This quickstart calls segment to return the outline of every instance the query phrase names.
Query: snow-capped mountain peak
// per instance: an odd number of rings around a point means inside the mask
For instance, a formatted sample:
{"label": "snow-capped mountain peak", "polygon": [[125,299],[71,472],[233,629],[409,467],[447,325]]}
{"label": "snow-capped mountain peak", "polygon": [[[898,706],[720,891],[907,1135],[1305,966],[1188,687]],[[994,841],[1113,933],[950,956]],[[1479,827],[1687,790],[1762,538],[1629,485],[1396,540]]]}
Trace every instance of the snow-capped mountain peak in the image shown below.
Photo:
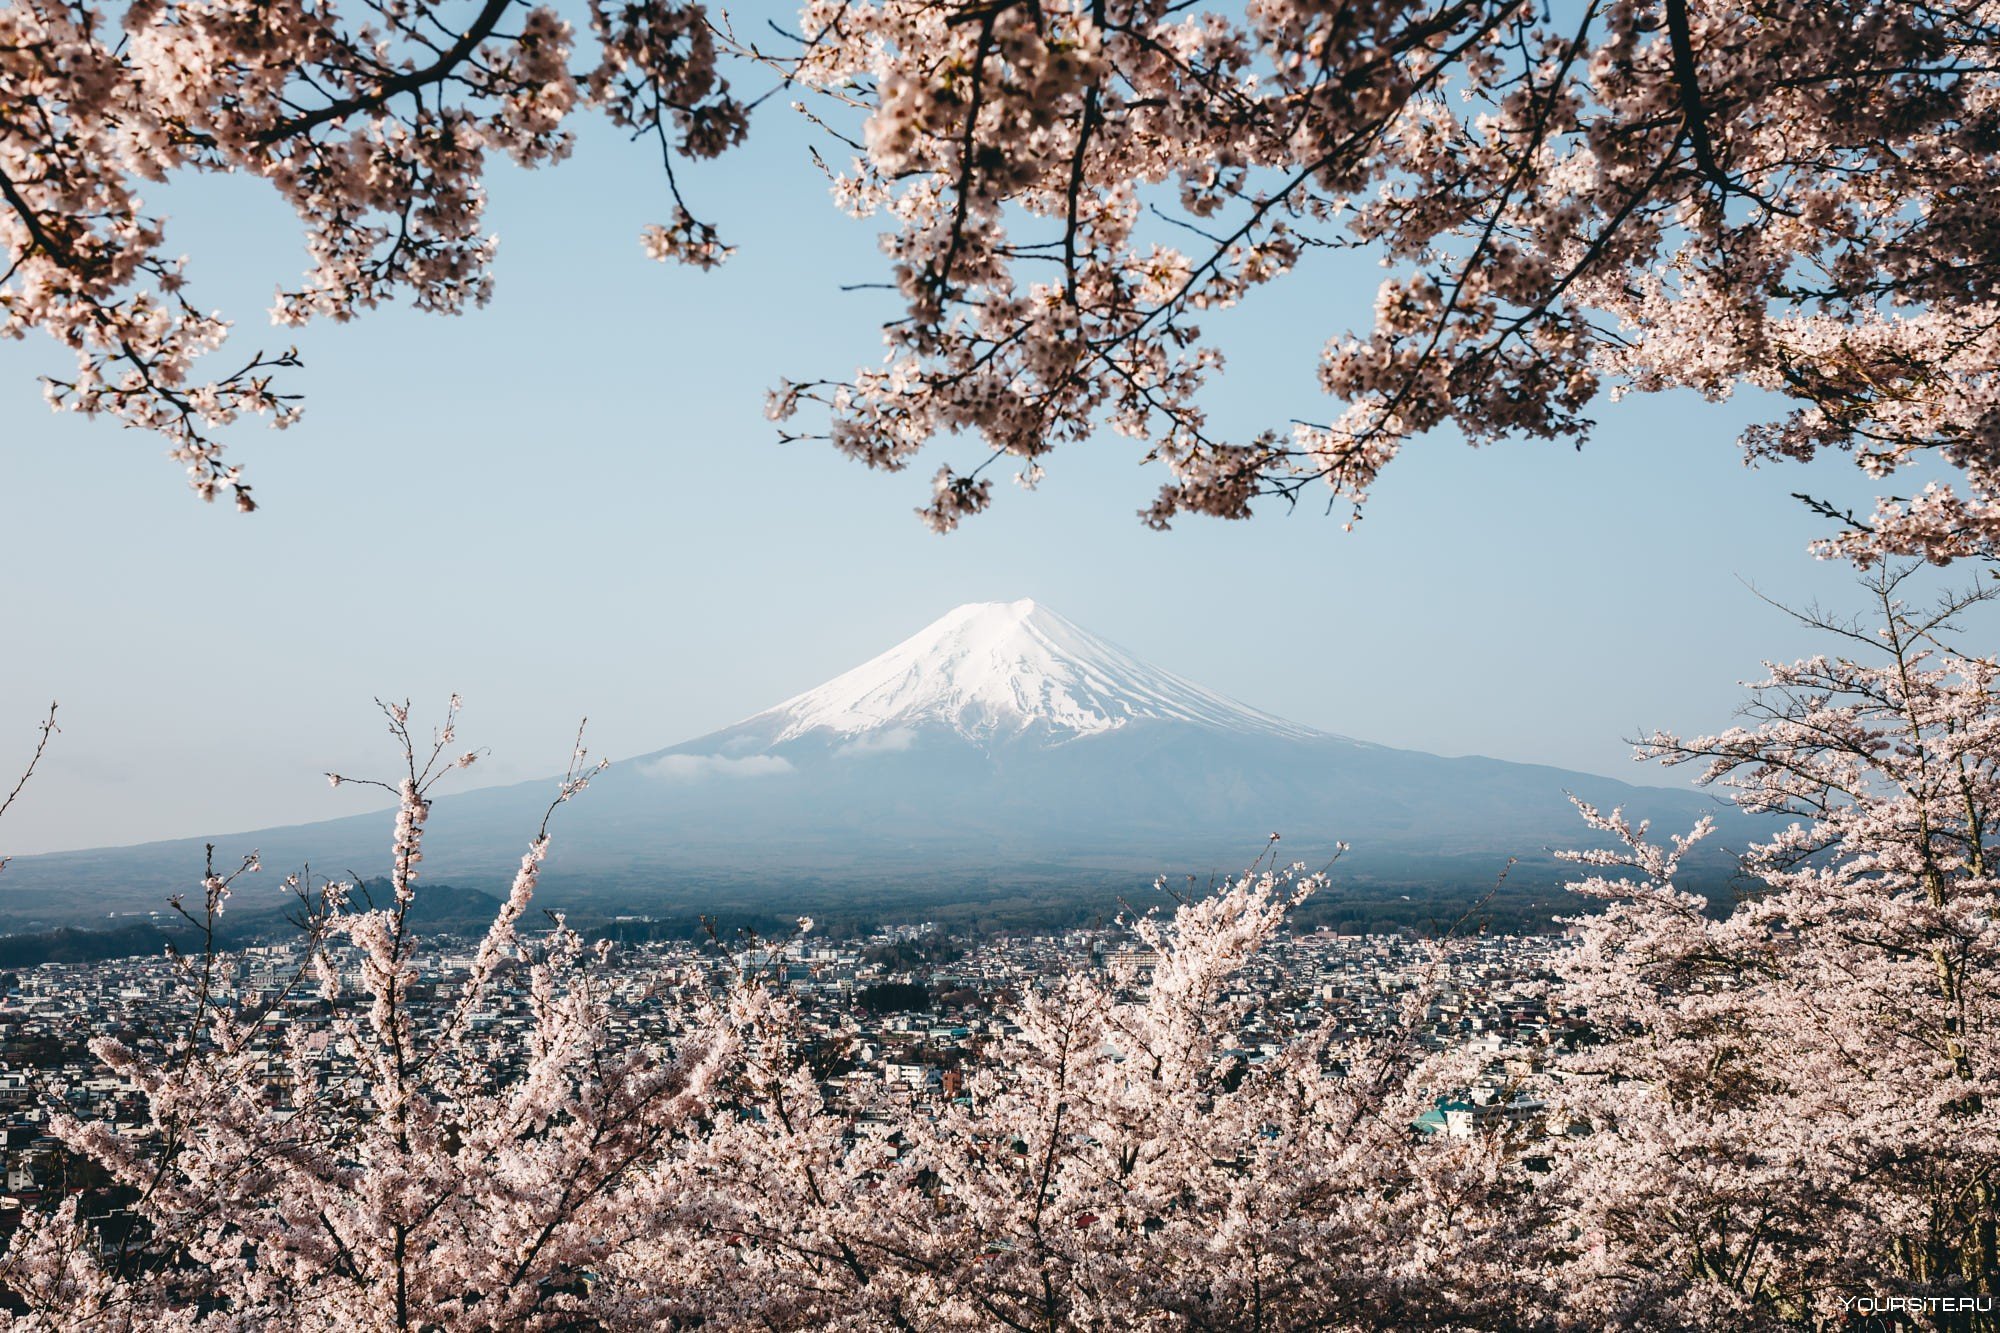
{"label": "snow-capped mountain peak", "polygon": [[883,654],[748,721],[777,744],[818,732],[833,740],[901,729],[945,727],[980,743],[1033,732],[1051,744],[1110,732],[1145,720],[1167,720],[1229,731],[1304,738],[1320,733],[1244,706],[1135,658],[1032,600],[963,604]]}

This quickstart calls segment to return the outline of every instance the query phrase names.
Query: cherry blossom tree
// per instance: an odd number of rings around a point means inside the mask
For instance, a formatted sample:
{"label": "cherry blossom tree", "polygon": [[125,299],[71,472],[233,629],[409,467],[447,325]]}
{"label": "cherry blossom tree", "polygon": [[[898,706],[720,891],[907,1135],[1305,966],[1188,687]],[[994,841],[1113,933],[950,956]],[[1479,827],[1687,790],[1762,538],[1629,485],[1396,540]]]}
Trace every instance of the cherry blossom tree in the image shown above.
{"label": "cherry blossom tree", "polygon": [[1902,598],[1908,568],[1872,575],[1879,625],[1808,612],[1806,620],[1846,641],[1847,653],[1772,666],[1755,688],[1745,724],[1704,738],[1653,735],[1643,753],[1670,764],[1701,763],[1701,780],[1731,789],[1742,808],[1790,819],[1744,861],[1753,889],[1726,917],[1674,884],[1680,854],[1709,828],[1661,845],[1617,813],[1583,812],[1618,848],[1575,856],[1594,871],[1578,888],[1606,910],[1584,919],[1564,998],[1584,1008],[1601,1042],[1574,1057],[1568,1106],[1596,1132],[1575,1142],[1574,1222],[1586,1238],[1576,1280],[1603,1301],[1603,1318],[1631,1327],[1839,1325],[1861,1297],[1936,1297],[1939,1311],[1988,1312],[1952,1327],[1993,1327],[1992,1299],[2000,1282],[1999,1140],[1993,1115],[2000,1059],[2000,930],[1994,919],[1995,816],[2000,813],[2000,663],[1953,648],[1956,619],[1995,592],[1981,587],[1921,609]]}
{"label": "cherry blossom tree", "polygon": [[[23,1226],[0,1268],[0,1281],[27,1310],[15,1323],[26,1328],[570,1329],[660,1327],[685,1314],[700,1290],[700,1272],[676,1264],[648,1268],[644,1284],[619,1280],[633,1246],[681,1221],[671,1160],[709,1104],[709,1091],[734,1056],[733,1022],[702,1000],[676,1001],[658,1043],[637,1046],[611,1038],[592,954],[558,916],[539,940],[520,932],[550,842],[546,820],[527,848],[509,894],[441,1019],[420,1029],[411,1006],[421,944],[410,920],[435,782],[477,755],[452,756],[453,719],[426,745],[412,737],[404,704],[386,710],[407,762],[402,777],[384,786],[398,797],[388,901],[363,907],[356,885],[299,875],[286,882],[299,907],[305,961],[275,997],[246,1010],[227,986],[236,963],[214,947],[213,928],[254,859],[230,874],[207,873],[201,906],[188,910],[209,946],[182,959],[178,974],[191,1020],[184,1029],[133,1044],[102,1036],[92,1046],[107,1068],[141,1095],[149,1111],[140,1133],[57,1113],[49,1131],[136,1194],[145,1238],[108,1256],[72,1200]],[[520,1036],[481,1032],[475,1017],[503,986],[525,988],[530,1021]],[[549,811],[583,791],[593,771],[580,745]],[[263,1021],[284,1008],[276,1042],[258,1040]]]}
{"label": "cherry blossom tree", "polygon": [[[782,1327],[972,1329],[1555,1327],[1564,1304],[1552,1268],[1555,1192],[1541,1189],[1523,1164],[1525,1142],[1504,1131],[1469,1139],[1422,1139],[1411,1128],[1441,1092],[1466,1083],[1475,1069],[1462,1053],[1426,1051],[1415,1039],[1429,989],[1413,992],[1401,1023],[1359,1047],[1337,1048],[1326,1031],[1294,1031],[1254,1067],[1232,1046],[1257,997],[1241,976],[1299,901],[1326,883],[1298,868],[1257,871],[1179,907],[1170,920],[1135,921],[1136,945],[1155,959],[1150,972],[1060,976],[1007,1009],[1019,1032],[984,1050],[963,1096],[930,1113],[888,1095],[858,1111],[831,1112],[812,1077],[783,1059],[784,1040],[768,1038],[750,1079],[764,1113],[734,1125],[723,1226],[742,1235],[743,1281],[776,1296],[765,1317]],[[772,1037],[783,1037],[786,1014],[774,1006],[764,1020]]]}

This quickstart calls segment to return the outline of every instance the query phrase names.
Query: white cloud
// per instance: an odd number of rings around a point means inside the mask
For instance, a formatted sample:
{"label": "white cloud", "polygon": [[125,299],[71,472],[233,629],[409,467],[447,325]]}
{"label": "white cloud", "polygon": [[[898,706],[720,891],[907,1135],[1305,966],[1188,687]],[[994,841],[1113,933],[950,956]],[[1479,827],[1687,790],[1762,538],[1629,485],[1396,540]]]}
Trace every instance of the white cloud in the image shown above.
{"label": "white cloud", "polygon": [[834,753],[841,755],[902,752],[911,749],[916,741],[916,731],[907,727],[895,727],[882,730],[864,732],[839,747]]}
{"label": "white cloud", "polygon": [[647,776],[672,780],[693,781],[711,777],[734,778],[756,778],[794,771],[790,761],[780,756],[756,755],[734,758],[717,755],[668,755],[642,767],[641,772]]}

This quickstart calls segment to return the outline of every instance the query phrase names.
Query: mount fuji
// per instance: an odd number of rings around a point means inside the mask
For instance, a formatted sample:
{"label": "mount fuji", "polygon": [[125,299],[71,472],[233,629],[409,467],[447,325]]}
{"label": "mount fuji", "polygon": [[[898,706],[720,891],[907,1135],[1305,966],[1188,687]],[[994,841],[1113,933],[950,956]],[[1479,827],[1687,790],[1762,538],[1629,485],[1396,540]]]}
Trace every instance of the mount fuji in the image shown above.
{"label": "mount fuji", "polygon": [[[875,659],[722,730],[614,765],[558,817],[544,896],[620,910],[666,904],[699,908],[706,894],[741,903],[867,894],[880,901],[1145,884],[1156,874],[1210,876],[1242,868],[1280,832],[1286,858],[1323,863],[1341,839],[1354,846],[1341,871],[1364,894],[1476,897],[1516,857],[1516,880],[1544,886],[1561,877],[1550,852],[1591,843],[1566,792],[1682,829],[1702,814],[1724,814],[1711,796],[1484,758],[1444,758],[1323,733],[1252,708],[1143,661],[1030,600],[962,605]],[[88,903],[93,914],[154,904],[198,878],[203,840],[218,843],[218,859],[257,847],[273,870],[303,863],[376,875],[387,865],[388,820],[374,814],[240,835],[16,858],[0,881],[0,925]],[[440,797],[428,827],[425,878],[483,889],[504,886],[551,790],[539,781]]]}
{"label": "mount fuji", "polygon": [[864,750],[904,748],[922,734],[948,735],[988,752],[1017,745],[1055,746],[1108,735],[1122,729],[1161,723],[1260,737],[1307,741],[1323,734],[1243,705],[1147,664],[1030,600],[962,605],[875,659],[745,721],[676,750],[711,744],[726,752],[770,753],[810,738],[839,749],[858,745]]}

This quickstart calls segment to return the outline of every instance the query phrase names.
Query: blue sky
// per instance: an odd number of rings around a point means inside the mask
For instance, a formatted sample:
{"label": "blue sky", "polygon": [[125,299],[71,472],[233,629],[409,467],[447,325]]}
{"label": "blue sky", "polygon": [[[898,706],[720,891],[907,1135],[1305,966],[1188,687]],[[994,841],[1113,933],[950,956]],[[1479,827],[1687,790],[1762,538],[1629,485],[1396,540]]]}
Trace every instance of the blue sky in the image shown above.
{"label": "blue sky", "polygon": [[[1354,533],[1309,505],[1241,525],[1190,519],[1163,536],[1136,521],[1160,479],[1116,436],[1055,455],[1039,494],[1002,487],[995,511],[940,539],[911,515],[939,461],[975,462],[973,445],[944,443],[900,477],[871,473],[817,445],[779,446],[762,395],[780,377],[838,375],[880,356],[881,297],[838,290],[882,276],[871,227],[835,213],[790,115],[776,103],[761,112],[749,150],[689,173],[698,201],[741,249],[725,269],[705,275],[649,263],[636,235],[669,207],[650,151],[588,123],[574,161],[549,172],[496,174],[489,223],[502,239],[494,304],[457,320],[393,311],[304,332],[306,420],[288,433],[239,429],[232,444],[265,508],[249,518],[193,500],[155,438],[47,413],[33,375],[62,363],[46,341],[0,345],[0,558],[5,560],[0,769],[11,775],[49,698],[61,700],[64,733],[0,836],[0,851],[23,852],[233,830],[353,813],[358,798],[326,788],[326,768],[371,772],[390,759],[370,697],[467,698],[466,737],[493,750],[487,782],[559,770],[578,715],[589,714],[595,747],[616,759],[730,723],[874,654],[961,601],[1031,597],[1152,661],[1271,712],[1366,739],[1448,754],[1480,753],[1653,781],[1673,779],[1629,764],[1623,738],[1654,724],[1697,730],[1726,723],[1758,661],[1814,646],[1740,580],[1785,599],[1849,600],[1845,572],[1804,554],[1818,527],[1790,491],[1862,502],[1873,490],[1844,463],[1746,470],[1732,440],[1761,405],[1660,397],[1604,406],[1592,445],[1418,443],[1393,466]],[[1382,272],[1364,257],[1315,257],[1283,286],[1212,322],[1231,359],[1213,402],[1218,421],[1244,431],[1332,411],[1312,382],[1320,344],[1364,320]],[[223,358],[291,340],[265,323],[272,290],[302,267],[297,233],[270,193],[250,181],[179,184],[161,198],[199,299],[238,321]]]}

